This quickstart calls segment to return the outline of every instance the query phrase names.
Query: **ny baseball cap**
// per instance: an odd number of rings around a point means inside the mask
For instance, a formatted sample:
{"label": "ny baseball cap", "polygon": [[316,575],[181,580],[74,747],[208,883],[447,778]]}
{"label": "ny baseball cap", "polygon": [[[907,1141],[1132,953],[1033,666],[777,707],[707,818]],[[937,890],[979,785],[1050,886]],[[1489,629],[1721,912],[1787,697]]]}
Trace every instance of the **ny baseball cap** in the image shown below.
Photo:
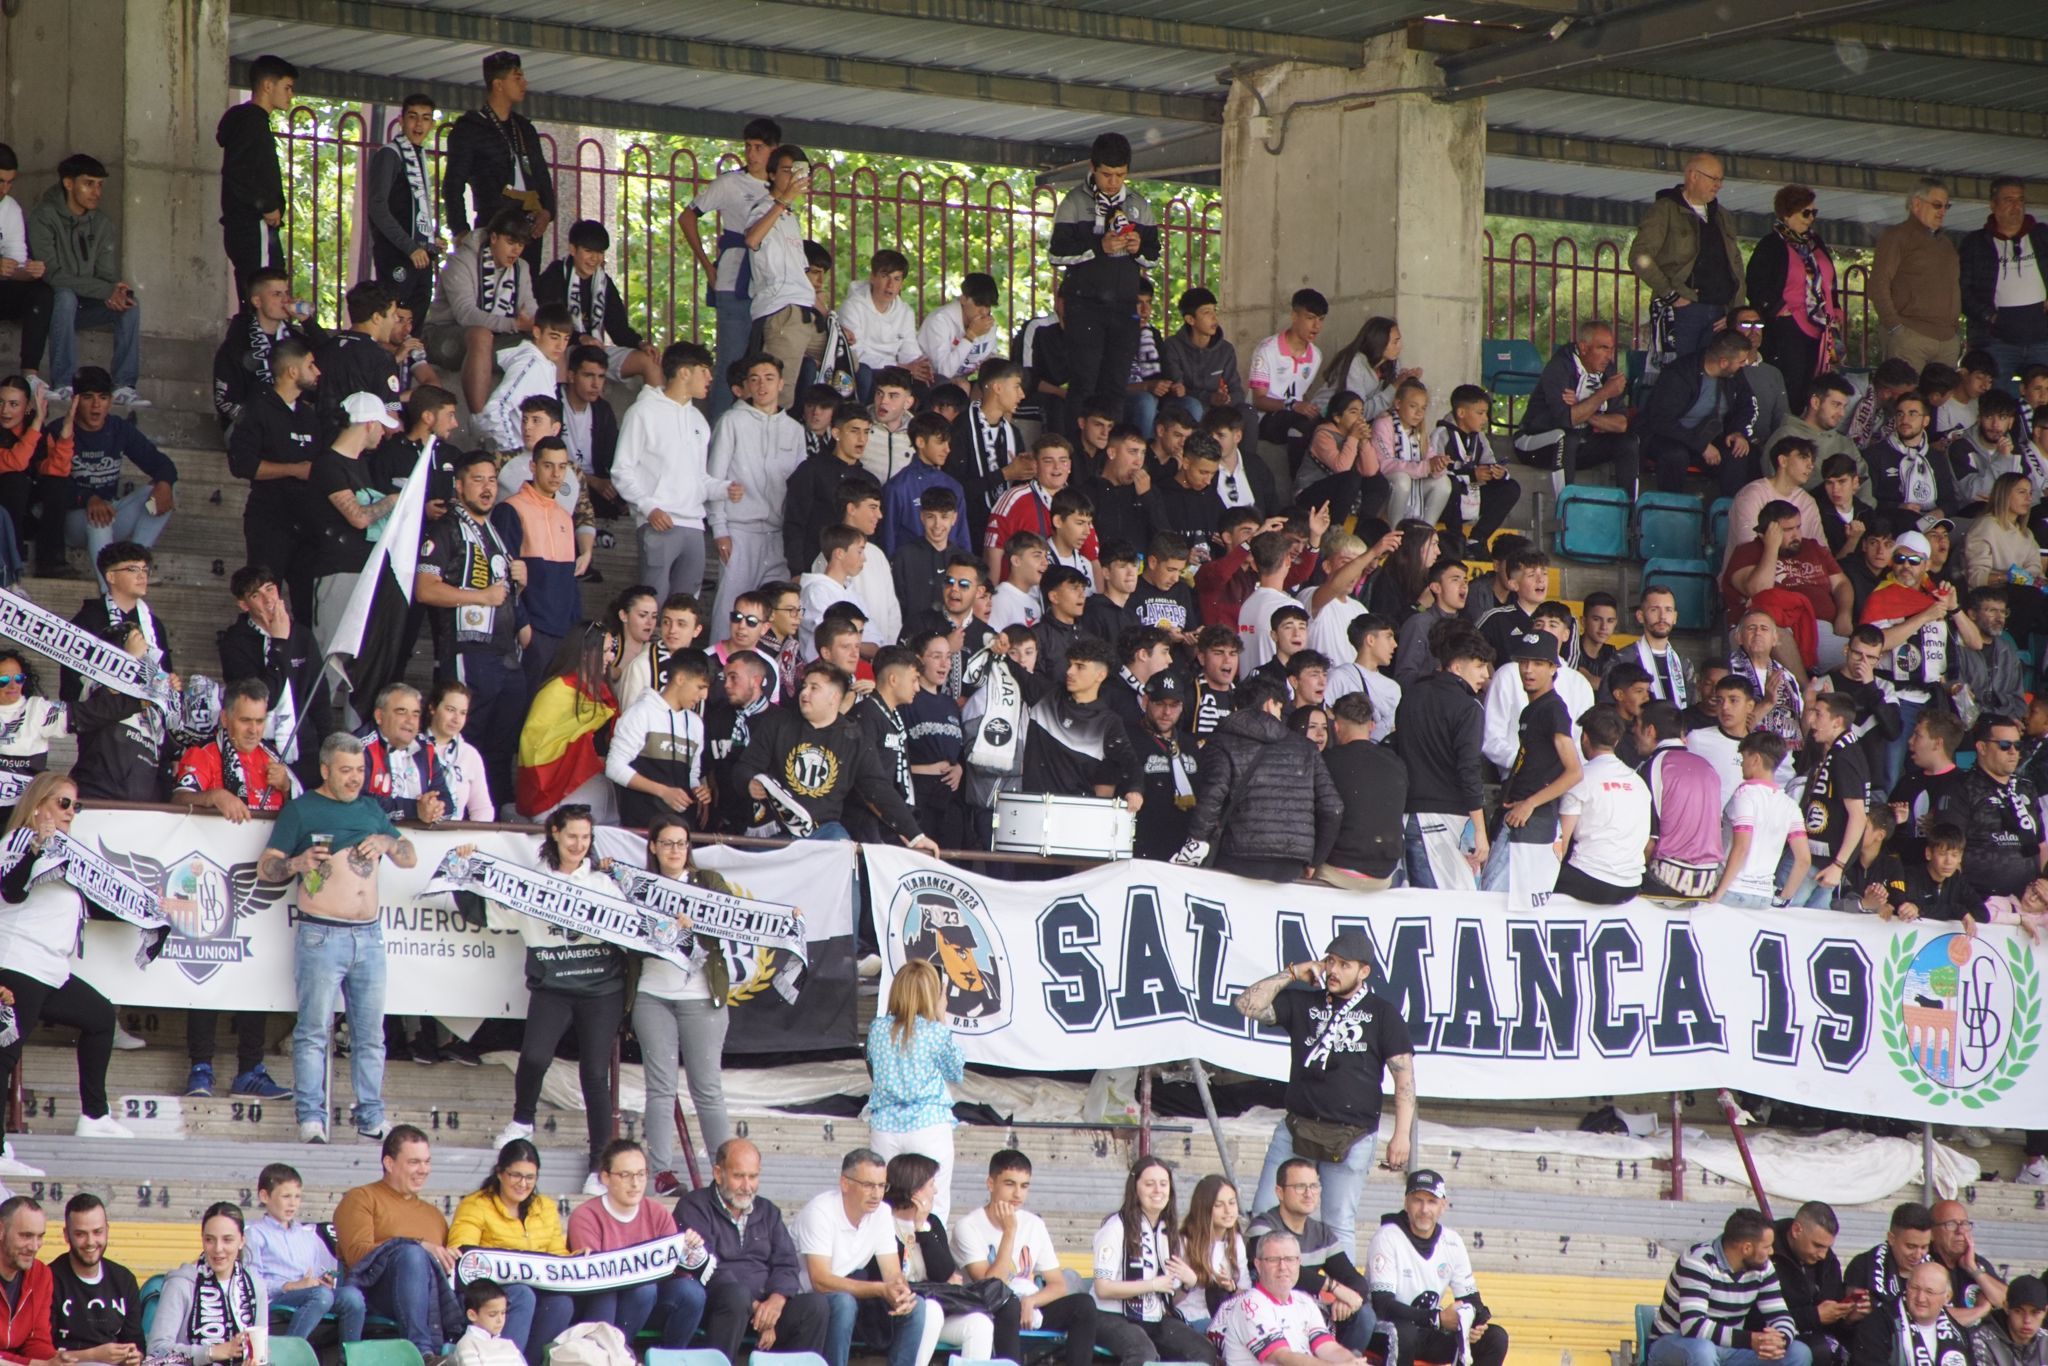
{"label": "ny baseball cap", "polygon": [[1514,661],[1531,660],[1556,664],[1558,660],[1557,639],[1547,631],[1532,629],[1509,634],[1509,656]]}
{"label": "ny baseball cap", "polygon": [[1185,700],[1185,694],[1183,686],[1178,676],[1168,670],[1154,675],[1147,682],[1144,689],[1145,698],[1152,701]]}

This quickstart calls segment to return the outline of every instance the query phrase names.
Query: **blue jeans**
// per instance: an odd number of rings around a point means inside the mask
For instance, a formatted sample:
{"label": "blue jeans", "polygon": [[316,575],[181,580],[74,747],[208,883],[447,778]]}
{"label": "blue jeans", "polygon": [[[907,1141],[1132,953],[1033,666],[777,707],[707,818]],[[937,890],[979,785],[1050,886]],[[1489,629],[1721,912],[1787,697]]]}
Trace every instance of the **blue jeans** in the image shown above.
{"label": "blue jeans", "polygon": [[920,1298],[910,1313],[899,1319],[892,1320],[897,1326],[895,1336],[888,1348],[886,1356],[887,1366],[915,1366],[924,1330],[926,1316],[934,1311],[934,1303]]}
{"label": "blue jeans", "polygon": [[853,837],[841,821],[828,821],[819,824],[808,838],[820,840],[839,841],[850,841]]}
{"label": "blue jeans", "polygon": [[[394,1263],[363,1293],[368,1310],[394,1320],[401,1336],[412,1342],[425,1357],[440,1353],[444,1345],[438,1297],[447,1278],[426,1248],[416,1241],[406,1239],[406,1244],[390,1255]],[[381,1024],[372,1031],[381,1039]]]}
{"label": "blue jeans", "polygon": [[[113,519],[104,526],[91,524],[83,507],[66,513],[65,539],[68,546],[84,546],[97,575],[97,556],[104,547],[116,541],[131,541],[146,546],[154,546],[173,513],[159,514],[149,510],[155,484],[141,484],[113,502]],[[100,578],[101,588],[105,592],[105,580]]]}
{"label": "blue jeans", "polygon": [[714,426],[718,418],[736,401],[725,379],[728,368],[746,356],[753,325],[750,301],[732,293],[717,290],[713,296],[715,323],[715,361],[714,377],[708,397],[709,419]]}
{"label": "blue jeans", "polygon": [[350,1062],[356,1100],[354,1121],[362,1130],[380,1127],[385,1116],[381,1092],[385,1063],[383,1023],[387,968],[380,923],[344,926],[301,921],[297,929],[295,963],[297,1022],[293,1035],[295,1117],[301,1122],[327,1119],[326,1067],[337,994],[344,996],[351,1033]]}
{"label": "blue jeans", "polygon": [[1126,421],[1138,427],[1149,441],[1152,436],[1160,399],[1149,391],[1142,390],[1131,394],[1126,397],[1124,416]]}
{"label": "blue jeans", "polygon": [[72,384],[77,364],[77,331],[111,327],[115,334],[112,380],[116,388],[135,386],[139,378],[140,323],[141,311],[139,303],[123,312],[109,308],[103,301],[82,299],[73,291],[57,287],[53,293],[49,336],[50,368],[48,380],[52,387],[62,388]]}
{"label": "blue jeans", "polygon": [[1671,333],[1674,354],[1681,357],[1697,353],[1704,348],[1716,325],[1727,313],[1724,306],[1694,302],[1686,306],[1673,309],[1674,317]]}
{"label": "blue jeans", "polygon": [[2048,364],[2048,340],[2031,343],[2017,343],[1984,341],[1977,344],[1997,362],[1997,386],[2016,397],[2020,394],[2016,379],[2027,367],[2038,364]]}
{"label": "blue jeans", "polygon": [[[1376,1134],[1361,1136],[1343,1163],[1316,1162],[1318,1177],[1323,1187],[1319,1217],[1330,1226],[1338,1247],[1355,1262],[1360,1259],[1355,1236],[1356,1212],[1376,1150]],[[1284,1122],[1276,1124],[1263,1165],[1256,1196],[1259,1208],[1266,1208],[1277,1201],[1276,1183],[1280,1166],[1295,1156],[1291,1133]]]}
{"label": "blue jeans", "polygon": [[[1652,1339],[1648,1353],[1648,1366],[1766,1366],[1762,1359],[1752,1350],[1723,1347],[1702,1339],[1668,1334]],[[1811,1350],[1803,1343],[1793,1339],[1788,1345],[1780,1366],[1812,1366]]]}
{"label": "blue jeans", "polygon": [[828,1319],[824,1355],[829,1366],[848,1366],[859,1303],[852,1295],[842,1292],[827,1293]]}
{"label": "blue jeans", "polygon": [[504,1286],[507,1299],[507,1314],[502,1337],[513,1343],[529,1360],[537,1359],[537,1353],[569,1327],[576,1319],[576,1299],[570,1295],[547,1291],[538,1291],[527,1285],[513,1284]]}
{"label": "blue jeans", "polygon": [[661,1348],[682,1349],[695,1334],[705,1311],[706,1293],[701,1282],[686,1276],[675,1276],[665,1280],[575,1297],[575,1317],[577,1322],[611,1322],[620,1329],[630,1346],[639,1332],[651,1322],[658,1322]]}
{"label": "blue jeans", "polygon": [[336,1316],[340,1342],[356,1342],[362,1339],[367,1307],[362,1291],[354,1286],[341,1285],[334,1287],[316,1286],[278,1292],[269,1300],[271,1311],[286,1310],[293,1314],[286,1335],[302,1339],[309,1338],[330,1311]]}
{"label": "blue jeans", "polygon": [[1900,697],[1898,703],[1901,721],[1898,737],[1887,743],[1885,751],[1883,780],[1885,792],[1889,792],[1896,786],[1909,759],[1908,744],[1920,714],[1927,704],[1922,701],[1910,701]]}

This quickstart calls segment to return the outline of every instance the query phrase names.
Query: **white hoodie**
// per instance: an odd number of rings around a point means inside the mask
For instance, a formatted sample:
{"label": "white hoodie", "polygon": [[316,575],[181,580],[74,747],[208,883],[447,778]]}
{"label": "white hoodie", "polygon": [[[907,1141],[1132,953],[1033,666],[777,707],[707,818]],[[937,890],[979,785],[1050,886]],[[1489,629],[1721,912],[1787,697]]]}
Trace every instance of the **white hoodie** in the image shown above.
{"label": "white hoodie", "polygon": [[[788,478],[807,456],[804,427],[784,412],[764,412],[745,401],[735,403],[720,419],[710,445],[707,503],[711,527],[716,535],[728,535],[734,526],[768,532],[780,532]],[[726,490],[734,482],[745,490],[739,503],[731,502]]]}
{"label": "white hoodie", "polygon": [[479,437],[490,443],[489,449],[499,453],[520,451],[524,446],[520,405],[528,396],[557,397],[558,367],[529,339],[506,351],[499,359],[504,374],[483,409],[474,416],[473,425]]}
{"label": "white hoodie", "polygon": [[710,490],[708,460],[711,433],[706,419],[694,404],[674,401],[662,389],[649,385],[642,390],[622,421],[613,464],[613,482],[618,493],[632,508],[637,524],[646,524],[653,509],[661,508],[679,526],[701,530],[705,524],[705,507]]}
{"label": "white hoodie", "polygon": [[873,301],[870,281],[862,281],[852,286],[837,315],[841,328],[847,336],[854,363],[878,370],[891,365],[907,364],[919,358],[922,353],[918,338],[918,321],[911,306],[900,296],[886,313],[877,310]]}

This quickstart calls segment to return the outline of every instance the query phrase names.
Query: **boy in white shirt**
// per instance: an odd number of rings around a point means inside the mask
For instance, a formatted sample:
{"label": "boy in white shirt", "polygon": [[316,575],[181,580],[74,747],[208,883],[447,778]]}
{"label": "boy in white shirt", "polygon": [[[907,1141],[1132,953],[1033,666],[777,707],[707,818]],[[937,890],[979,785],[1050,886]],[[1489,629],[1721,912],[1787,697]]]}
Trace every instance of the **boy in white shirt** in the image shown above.
{"label": "boy in white shirt", "polygon": [[[1745,737],[1738,746],[1744,779],[1726,806],[1727,856],[1712,902],[1728,906],[1760,909],[1784,904],[1805,881],[1812,860],[1799,807],[1777,787],[1773,775],[1786,754],[1783,738],[1760,730]],[[1788,874],[1782,885],[1775,875],[1789,842],[1793,859]]]}
{"label": "boy in white shirt", "polygon": [[901,298],[910,263],[901,252],[885,248],[872,254],[868,280],[853,285],[837,313],[856,367],[857,396],[863,401],[871,399],[877,375],[887,367],[903,367],[921,382],[930,383],[933,374],[918,345],[918,321],[910,305]]}
{"label": "boy in white shirt", "polygon": [[700,407],[711,386],[712,354],[694,342],[676,342],[662,353],[662,386],[644,386],[622,422],[613,468],[613,487],[633,511],[637,526],[639,582],[649,585],[661,600],[675,593],[699,594],[704,576],[706,503],[709,495],[708,454],[712,433]]}
{"label": "boy in white shirt", "polygon": [[706,511],[722,569],[710,621],[714,643],[729,636],[729,618],[738,596],[762,584],[788,578],[782,532],[785,490],[790,476],[806,457],[805,431],[799,422],[776,408],[782,377],[780,362],[770,355],[756,355],[742,362],[741,400],[720,416],[710,444]]}
{"label": "boy in white shirt", "polygon": [[1038,587],[1050,563],[1049,549],[1044,538],[1033,532],[1018,532],[1003,546],[1008,576],[994,589],[988,625],[999,634],[1017,627],[1029,628],[1036,625],[1044,611]]}
{"label": "boy in white shirt", "polygon": [[822,365],[825,357],[825,331],[818,298],[818,283],[811,278],[805,240],[796,215],[808,191],[810,163],[802,148],[786,144],[775,149],[768,160],[769,196],[756,210],[744,234],[752,270],[750,311],[757,331],[760,349],[782,361],[783,371],[778,407],[788,409],[796,397],[802,363],[807,359]]}
{"label": "boy in white shirt", "polygon": [[[864,554],[862,564],[849,585],[851,596],[862,605],[868,621],[864,630],[864,655],[872,657],[877,649],[901,639],[903,622],[902,611],[896,597],[892,566],[882,553]],[[876,543],[882,516],[881,492],[875,485],[859,479],[848,479],[833,495],[840,522],[860,532],[869,546]],[[822,553],[810,568],[814,571],[823,570],[825,557]]]}
{"label": "boy in white shirt", "polygon": [[544,304],[535,311],[530,338],[500,355],[503,376],[473,423],[479,438],[502,455],[523,451],[520,414],[522,400],[537,395],[555,399],[561,379],[563,361],[574,338],[574,324],[565,304]]}
{"label": "boy in white shirt", "polygon": [[1000,296],[993,276],[976,271],[963,278],[960,296],[928,314],[918,333],[918,347],[930,367],[934,383],[971,377],[985,361],[994,356],[1001,342],[992,314]]}
{"label": "boy in white shirt", "polygon": [[1364,691],[1372,703],[1374,718],[1371,740],[1381,744],[1394,733],[1396,716],[1403,692],[1400,684],[1383,671],[1390,667],[1398,649],[1398,637],[1391,622],[1379,614],[1367,613],[1354,619],[1346,631],[1355,656],[1353,661],[1331,669],[1323,700],[1326,707],[1350,693]]}
{"label": "boy in white shirt", "polygon": [[704,779],[705,729],[699,710],[710,688],[710,658],[695,649],[676,649],[664,658],[657,686],[642,693],[618,716],[605,766],[606,775],[618,789],[618,807],[622,823],[644,828],[656,815],[676,815],[698,829],[710,816],[711,792]]}
{"label": "boy in white shirt", "polygon": [[0,142],[0,264],[0,318],[18,321],[22,330],[21,369],[34,387],[40,382],[39,368],[46,342],[54,291],[45,279],[47,263],[30,259],[24,210],[10,192],[18,173],[18,159],[12,147]]}
{"label": "boy in white shirt", "polygon": [[1651,831],[1651,803],[1648,785],[1613,753],[1625,729],[1619,710],[1611,704],[1595,706],[1581,718],[1581,751],[1585,758],[1581,780],[1561,799],[1560,845],[1570,853],[1553,886],[1556,893],[1597,905],[1617,905],[1637,897],[1642,883]]}
{"label": "boy in white shirt", "polygon": [[1248,383],[1254,408],[1259,414],[1259,438],[1303,451],[1322,415],[1308,399],[1321,362],[1321,352],[1315,344],[1329,310],[1327,299],[1319,291],[1303,288],[1292,295],[1289,327],[1260,343],[1253,352]]}
{"label": "boy in white shirt", "polygon": [[850,601],[859,606],[863,617],[870,615],[850,585],[861,573],[866,561],[867,536],[844,522],[827,528],[820,535],[821,570],[803,573],[800,583],[801,609],[799,629],[799,659],[807,661],[815,657],[815,633],[828,608],[839,601]]}
{"label": "boy in white shirt", "polygon": [[488,1278],[464,1283],[462,1296],[470,1326],[456,1344],[450,1358],[456,1366],[525,1366],[525,1359],[516,1345],[503,1336],[507,1315],[507,1296],[503,1287]]}
{"label": "boy in white shirt", "polygon": [[951,1249],[960,1268],[971,1281],[996,1279],[1008,1282],[1021,1306],[1020,1329],[1062,1331],[1068,1336],[1063,1353],[1067,1366],[1089,1366],[1095,1342],[1095,1306],[1091,1296],[1071,1292],[1045,1221],[1025,1208],[1032,1179],[1032,1165],[1025,1153],[1006,1148],[991,1156],[987,1181],[989,1200],[985,1205],[962,1214],[950,1232]]}
{"label": "boy in white shirt", "polygon": [[[780,125],[772,119],[756,118],[744,125],[742,136],[743,165],[716,176],[679,215],[677,224],[708,284],[716,318],[716,365],[720,378],[747,354],[751,329],[750,290],[741,280],[749,258],[742,229],[751,224],[769,195],[767,163],[782,138]],[[715,256],[705,250],[698,222],[708,213],[717,213],[719,230],[714,245]],[[715,421],[734,402],[726,389],[718,386],[708,401],[709,416]]]}

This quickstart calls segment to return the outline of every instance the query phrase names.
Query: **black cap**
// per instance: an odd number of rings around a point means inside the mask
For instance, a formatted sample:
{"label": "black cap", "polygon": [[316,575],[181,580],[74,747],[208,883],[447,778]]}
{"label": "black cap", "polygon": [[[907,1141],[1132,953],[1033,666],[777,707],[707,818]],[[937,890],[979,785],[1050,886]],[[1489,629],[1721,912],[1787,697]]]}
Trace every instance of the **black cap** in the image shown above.
{"label": "black cap", "polygon": [[1354,928],[1346,928],[1338,931],[1330,941],[1325,951],[1325,956],[1338,958],[1357,963],[1369,965],[1373,958],[1370,940],[1362,930]]}
{"label": "black cap", "polygon": [[1508,654],[1512,661],[1528,660],[1558,664],[1557,640],[1549,632],[1533,628],[1510,633]]}
{"label": "black cap", "polygon": [[1143,690],[1145,698],[1150,701],[1185,700],[1185,690],[1178,676],[1170,671],[1163,671],[1152,676],[1146,683]]}
{"label": "black cap", "polygon": [[2023,1275],[2013,1279],[2007,1287],[2006,1308],[2024,1308],[2038,1310],[2048,1310],[2048,1283],[2040,1277],[2032,1275]]}
{"label": "black cap", "polygon": [[1443,1178],[1437,1171],[1426,1169],[1417,1169],[1406,1177],[1405,1194],[1426,1193],[1441,1199],[1447,1198],[1447,1188]]}

